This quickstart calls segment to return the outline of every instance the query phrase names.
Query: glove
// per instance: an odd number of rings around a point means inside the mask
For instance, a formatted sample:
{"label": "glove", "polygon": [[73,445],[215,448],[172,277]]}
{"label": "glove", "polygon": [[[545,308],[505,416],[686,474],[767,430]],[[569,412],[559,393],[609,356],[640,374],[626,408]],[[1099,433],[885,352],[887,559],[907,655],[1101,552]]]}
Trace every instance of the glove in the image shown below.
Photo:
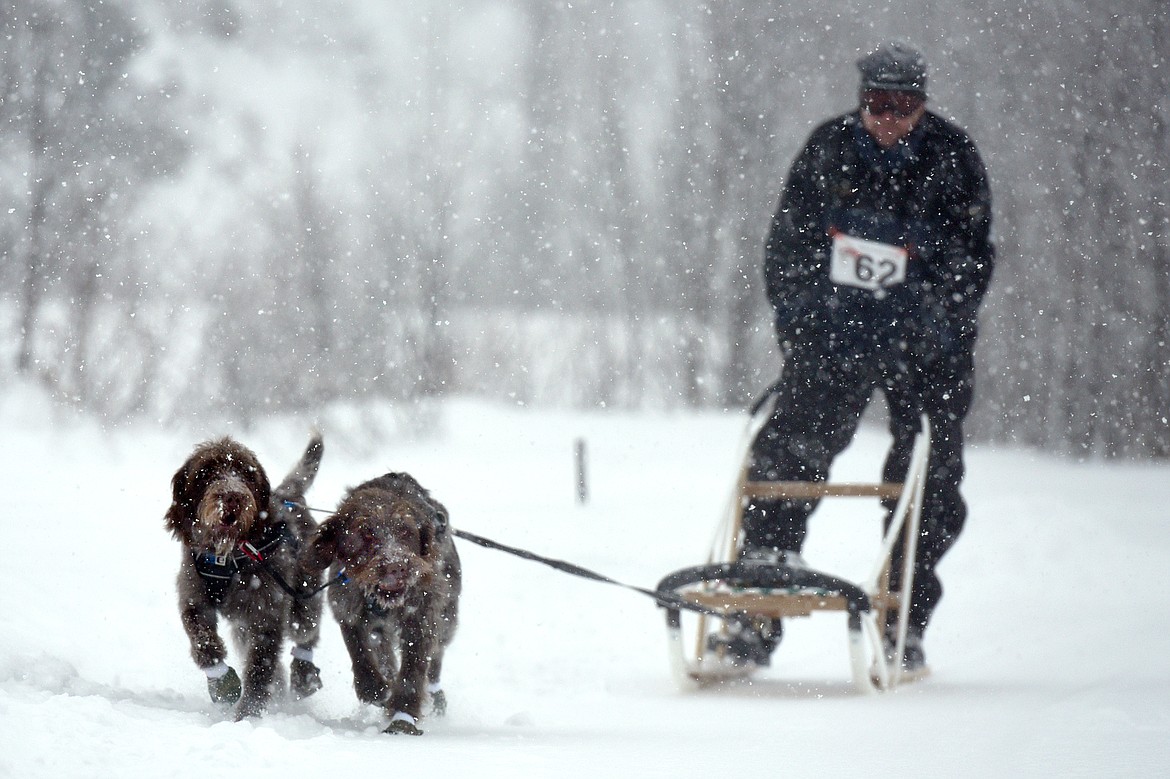
{"label": "glove", "polygon": [[961,325],[948,315],[941,305],[924,305],[920,313],[918,325],[921,334],[919,351],[928,362],[949,357],[959,352],[961,347],[960,329]]}
{"label": "glove", "polygon": [[811,331],[817,328],[819,322],[823,319],[826,300],[822,290],[813,286],[798,290],[790,290],[783,298],[777,297],[770,299],[773,309],[775,329],[780,345],[803,342],[809,339]]}

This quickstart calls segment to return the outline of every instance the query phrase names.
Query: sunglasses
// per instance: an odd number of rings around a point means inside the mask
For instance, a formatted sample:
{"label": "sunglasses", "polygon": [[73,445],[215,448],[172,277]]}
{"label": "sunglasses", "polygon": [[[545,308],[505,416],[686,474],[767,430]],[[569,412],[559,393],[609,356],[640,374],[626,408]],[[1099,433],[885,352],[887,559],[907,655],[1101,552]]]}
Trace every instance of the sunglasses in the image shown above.
{"label": "sunglasses", "polygon": [[920,94],[912,92],[888,90],[866,90],[861,93],[861,102],[865,111],[873,116],[880,116],[890,113],[899,118],[906,118],[912,115],[925,104],[925,97]]}

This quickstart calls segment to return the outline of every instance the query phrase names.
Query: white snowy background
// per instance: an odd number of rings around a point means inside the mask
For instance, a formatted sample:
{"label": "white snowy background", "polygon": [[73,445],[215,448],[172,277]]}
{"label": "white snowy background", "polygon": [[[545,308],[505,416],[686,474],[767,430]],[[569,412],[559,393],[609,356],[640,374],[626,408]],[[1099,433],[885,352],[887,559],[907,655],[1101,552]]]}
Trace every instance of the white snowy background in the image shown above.
{"label": "white snowy background", "polygon": [[[180,549],[162,527],[171,474],[199,439],[234,432],[279,476],[295,461],[314,420],[286,418],[241,431],[166,432],[144,424],[109,430],[62,412],[18,385],[0,398],[3,563],[0,567],[0,777],[403,776],[547,777],[886,776],[1164,776],[1170,755],[1170,480],[1167,465],[1080,463],[1018,448],[972,448],[966,492],[972,511],[965,534],[940,569],[948,591],[927,638],[932,677],[888,694],[859,696],[849,683],[843,619],[827,614],[792,623],[771,669],[752,682],[702,691],[682,690],[670,675],[662,613],[645,597],[460,542],[465,572],[462,625],[446,664],[449,715],[425,720],[423,737],[386,736],[381,714],[356,702],[337,626],[327,614],[318,656],[326,687],[307,702],[280,702],[262,719],[236,723],[210,703],[177,617],[173,580]],[[587,414],[539,412],[476,401],[454,401],[433,410],[433,428],[421,436],[396,432],[393,414],[332,408],[321,416],[327,453],[310,501],[328,509],[346,487],[389,469],[408,469],[449,506],[456,526],[648,587],[671,570],[702,561],[737,467],[744,419],[735,413]],[[806,556],[818,567],[860,579],[877,538],[878,509],[862,503],[829,507],[814,519]],[[887,440],[882,430],[864,430],[833,472],[838,479],[875,479]],[[571,449],[577,437],[588,439],[590,501],[576,503]]]}
{"label": "white snowy background", "polygon": [[[1070,454],[1165,456],[1170,295],[1165,252],[1168,20],[1165,0],[1132,0],[1121,10],[1087,0],[765,3],[598,2],[399,0],[126,0],[98,3],[20,0],[5,7],[0,120],[0,495],[0,778],[414,775],[466,777],[1163,776],[1170,772],[1170,462],[1072,459]],[[468,398],[510,398],[535,407],[718,408],[772,380],[771,332],[760,289],[747,287],[786,166],[816,121],[853,106],[854,56],[892,34],[920,41],[932,66],[932,104],[973,133],[993,175],[1001,259],[986,309],[975,439],[1045,443],[1047,450],[975,445],[968,454],[969,527],[940,569],[948,590],[926,642],[933,677],[885,695],[859,696],[850,685],[842,617],[828,614],[792,623],[772,668],[751,683],[701,691],[681,689],[670,675],[662,613],[646,597],[461,543],[466,578],[461,628],[445,668],[451,710],[419,739],[384,736],[382,714],[357,703],[338,630],[327,614],[318,660],[327,686],[317,696],[239,724],[210,703],[178,619],[174,581],[180,547],[162,527],[170,476],[198,441],[230,431],[256,450],[277,479],[296,459],[314,422],[326,432],[326,459],[310,500],[328,510],[348,487],[391,468],[411,471],[451,508],[456,526],[648,587],[669,571],[703,561],[738,467],[744,420],[738,412],[556,412]],[[825,504],[805,550],[813,565],[855,579],[868,573],[881,519],[876,505]],[[866,428],[835,468],[837,479],[875,479],[888,441],[880,428]],[[588,440],[590,501],[575,502],[573,442]],[[379,410],[373,398],[416,399],[441,388],[455,397],[441,405]],[[146,46],[136,60],[118,61],[133,38]],[[43,128],[30,105],[60,109]],[[739,363],[728,354],[743,338],[755,340]]]}

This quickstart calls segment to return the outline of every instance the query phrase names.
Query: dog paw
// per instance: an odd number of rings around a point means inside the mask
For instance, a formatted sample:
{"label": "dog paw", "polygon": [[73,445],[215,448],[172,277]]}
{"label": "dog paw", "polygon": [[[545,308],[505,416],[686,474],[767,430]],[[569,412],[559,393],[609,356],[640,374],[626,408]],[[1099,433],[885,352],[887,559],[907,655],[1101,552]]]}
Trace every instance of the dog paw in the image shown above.
{"label": "dog paw", "polygon": [[239,722],[251,717],[260,717],[264,713],[267,702],[245,697],[240,703],[235,712],[234,717],[234,721]]}
{"label": "dog paw", "polygon": [[443,690],[439,690],[432,693],[431,697],[432,711],[436,716],[444,716],[447,711],[447,699]]}
{"label": "dog paw", "polygon": [[227,704],[234,704],[240,699],[242,692],[242,686],[241,681],[235,669],[228,667],[228,671],[218,678],[211,678],[207,679],[209,695],[212,701],[216,703]]}
{"label": "dog paw", "polygon": [[290,666],[290,684],[294,697],[299,700],[306,698],[312,695],[323,687],[323,683],[320,677],[320,669],[310,661],[299,659],[293,659]]}
{"label": "dog paw", "polygon": [[417,720],[413,717],[404,713],[400,712],[395,715],[390,724],[383,732],[389,734],[403,734],[415,736],[419,736],[424,733],[417,725]]}

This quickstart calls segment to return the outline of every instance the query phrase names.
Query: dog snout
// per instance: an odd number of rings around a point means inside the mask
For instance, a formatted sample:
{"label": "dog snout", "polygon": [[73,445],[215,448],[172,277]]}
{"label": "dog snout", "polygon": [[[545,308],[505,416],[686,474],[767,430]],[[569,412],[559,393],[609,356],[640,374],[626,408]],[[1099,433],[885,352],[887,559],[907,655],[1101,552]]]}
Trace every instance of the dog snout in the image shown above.
{"label": "dog snout", "polygon": [[381,589],[390,592],[399,592],[407,586],[413,568],[406,560],[399,559],[395,560],[384,561],[379,570],[379,585]]}
{"label": "dog snout", "polygon": [[220,520],[223,525],[231,526],[237,522],[248,508],[249,502],[246,496],[233,492],[221,496],[220,501]]}

